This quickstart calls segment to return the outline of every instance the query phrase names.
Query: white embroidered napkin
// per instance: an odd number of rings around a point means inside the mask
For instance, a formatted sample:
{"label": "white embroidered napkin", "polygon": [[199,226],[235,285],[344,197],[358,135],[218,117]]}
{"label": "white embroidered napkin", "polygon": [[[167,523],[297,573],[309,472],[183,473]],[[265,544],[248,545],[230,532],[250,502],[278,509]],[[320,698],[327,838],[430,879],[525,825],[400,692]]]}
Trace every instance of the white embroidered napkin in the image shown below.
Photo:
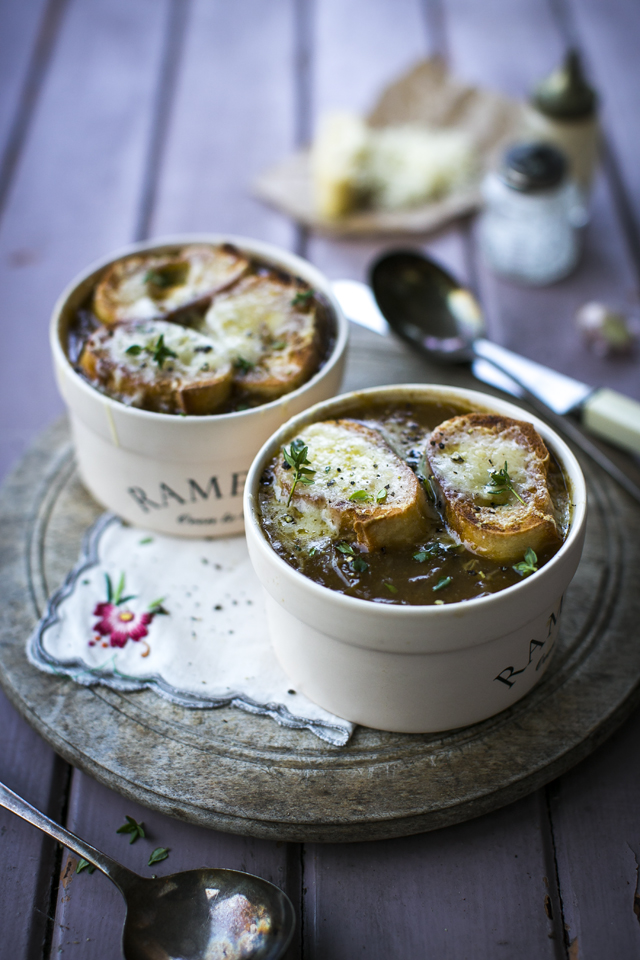
{"label": "white embroidered napkin", "polygon": [[251,565],[244,537],[196,541],[146,533],[125,525],[112,514],[103,514],[86,534],[80,559],[58,591],[51,597],[44,615],[28,642],[27,651],[30,662],[46,672],[68,676],[83,685],[102,684],[120,690],[152,689],[174,703],[201,709],[231,705],[255,714],[268,715],[285,727],[306,729],[338,747],[348,742],[355,725],[332,715],[292,689],[273,652],[268,638],[262,590]]}

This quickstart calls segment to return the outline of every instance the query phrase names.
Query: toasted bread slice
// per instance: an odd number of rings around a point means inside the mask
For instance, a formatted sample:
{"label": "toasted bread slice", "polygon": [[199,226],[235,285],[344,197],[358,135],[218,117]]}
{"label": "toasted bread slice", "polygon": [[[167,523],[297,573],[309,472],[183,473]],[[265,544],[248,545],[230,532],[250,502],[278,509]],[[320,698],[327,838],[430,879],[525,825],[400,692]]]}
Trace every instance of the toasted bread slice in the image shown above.
{"label": "toasted bread slice", "polygon": [[226,357],[219,355],[211,341],[194,331],[166,321],[148,321],[100,328],[88,338],[79,361],[80,368],[91,382],[110,396],[127,404],[158,412],[202,415],[215,413],[228,398],[232,385],[232,368]]}
{"label": "toasted bread slice", "polygon": [[[291,503],[305,514],[322,513],[340,537],[355,533],[358,545],[364,550],[371,551],[381,547],[389,548],[410,545],[420,540],[428,526],[425,494],[413,471],[390,447],[379,432],[357,421],[344,419],[317,423],[307,427],[297,436],[308,448],[309,470],[315,471],[312,484],[296,484]],[[290,495],[294,472],[282,459],[276,468],[275,489],[278,499],[286,502]]]}
{"label": "toasted bread slice", "polygon": [[[495,415],[473,413],[448,419],[434,430],[427,444],[427,458],[442,495],[444,513],[448,525],[469,551],[499,562],[511,563],[523,559],[527,547],[537,551],[559,539],[553,506],[547,484],[549,453],[541,437],[530,423]],[[500,479],[496,475],[506,467],[508,477]]]}
{"label": "toasted bread slice", "polygon": [[250,399],[265,402],[279,397],[301,386],[316,370],[320,357],[320,337],[312,291],[295,281],[286,279],[273,272],[250,275],[242,279],[232,289],[217,296],[206,315],[202,332],[212,337],[233,362],[236,387]]}
{"label": "toasted bread slice", "polygon": [[248,259],[230,245],[218,246],[188,245],[171,254],[154,255],[148,254],[131,255],[113,264],[96,287],[93,304],[94,311],[103,324],[112,325],[127,321],[170,318],[191,309],[206,308],[213,296],[239,279],[249,266]]}

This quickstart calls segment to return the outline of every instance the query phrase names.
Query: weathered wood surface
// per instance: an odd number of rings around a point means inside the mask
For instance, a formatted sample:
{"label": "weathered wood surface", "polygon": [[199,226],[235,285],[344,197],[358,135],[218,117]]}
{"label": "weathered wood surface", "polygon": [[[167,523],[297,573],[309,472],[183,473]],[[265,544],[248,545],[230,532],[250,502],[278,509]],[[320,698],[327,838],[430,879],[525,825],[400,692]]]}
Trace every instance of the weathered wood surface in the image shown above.
{"label": "weathered wood surface", "polygon": [[[598,186],[585,267],[563,283],[537,293],[495,283],[476,261],[473,234],[457,228],[429,241],[428,248],[481,291],[494,338],[587,380],[639,394],[638,362],[597,361],[579,347],[571,329],[573,309],[590,297],[637,304],[637,277],[640,270],[637,94],[639,7],[631,0],[494,0],[480,5],[456,0],[282,1],[276,4],[133,0],[127,4],[97,0],[7,0],[0,13],[3,83],[0,95],[0,146],[3,150],[0,238],[4,359],[0,421],[0,469],[5,469],[61,408],[53,386],[44,331],[52,301],[77,268],[141,232],[228,228],[301,248],[332,276],[362,276],[378,244],[311,241],[247,197],[245,178],[310,130],[316,110],[333,105],[364,107],[387,78],[425,52],[450,52],[457,71],[518,96],[554,63],[568,32],[580,43],[602,94],[610,161]],[[630,850],[637,844],[637,720],[632,720],[608,743],[551,789],[504,811],[424,837],[337,848],[321,846],[311,849],[286,846],[301,872],[297,906],[304,923],[304,957],[432,955],[449,958],[510,956],[616,958],[637,955],[636,864]],[[96,874],[57,888],[59,872],[33,830],[8,815],[0,816],[1,847],[7,868],[0,877],[1,957],[119,956],[119,915],[100,905],[109,892]],[[76,772],[72,777],[72,802],[67,810],[66,768],[0,697],[0,776],[96,840],[102,823],[107,846],[111,811],[125,812],[121,798]],[[207,857],[225,850],[230,866],[261,847],[260,869],[281,864],[277,844],[221,835]],[[217,834],[148,813],[163,845],[186,843],[184,830],[192,831],[198,851]],[[554,929],[541,927],[539,885],[547,876]],[[19,145],[6,164],[8,141]],[[552,890],[557,870],[561,899]]]}

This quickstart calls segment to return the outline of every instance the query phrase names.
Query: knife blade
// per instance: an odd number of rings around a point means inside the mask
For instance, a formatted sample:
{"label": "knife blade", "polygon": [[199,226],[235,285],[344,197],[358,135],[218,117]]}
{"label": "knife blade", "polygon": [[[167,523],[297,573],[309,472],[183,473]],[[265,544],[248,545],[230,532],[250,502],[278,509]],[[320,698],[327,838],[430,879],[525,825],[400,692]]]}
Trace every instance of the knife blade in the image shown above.
{"label": "knife blade", "polygon": [[[472,373],[479,379],[516,397],[522,397],[521,387],[507,376],[510,371],[531,392],[557,414],[564,415],[570,412],[578,412],[585,427],[592,433],[636,455],[640,455],[640,403],[618,392],[604,388],[595,388],[522,356],[481,337],[473,343],[478,358],[472,363]],[[349,280],[337,280],[332,283],[334,293],[345,315],[351,320],[383,336],[389,334],[390,328],[380,311],[370,288],[365,283]]]}

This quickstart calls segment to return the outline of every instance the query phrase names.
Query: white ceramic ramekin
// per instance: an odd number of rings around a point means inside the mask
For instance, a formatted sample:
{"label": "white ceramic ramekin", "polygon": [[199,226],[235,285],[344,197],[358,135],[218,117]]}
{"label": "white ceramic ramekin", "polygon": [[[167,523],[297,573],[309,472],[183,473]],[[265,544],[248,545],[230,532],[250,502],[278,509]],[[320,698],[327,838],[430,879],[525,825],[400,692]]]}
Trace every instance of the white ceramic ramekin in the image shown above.
{"label": "white ceramic ramekin", "polygon": [[[586,489],[580,467],[566,444],[549,427],[517,406],[478,392],[441,386],[408,385],[376,388],[342,396],[314,407],[285,424],[263,447],[249,470],[245,491],[246,532],[251,560],[265,590],[270,636],[278,658],[294,688],[336,715],[373,728],[407,733],[436,732],[464,726],[486,719],[516,702],[532,688],[547,668],[556,639],[563,595],[576,570],[582,553],[586,519]],[[343,595],[316,583],[295,570],[276,554],[261,531],[258,514],[259,481],[266,465],[295,434],[311,422],[348,415],[368,396],[403,402],[435,398],[532,422],[562,466],[571,493],[572,517],[569,535],[557,554],[536,573],[491,596],[437,606],[406,606],[375,603]]]}
{"label": "white ceramic ramekin", "polygon": [[[175,236],[133,245],[94,264],[72,281],[55,305],[49,335],[58,385],[69,411],[81,478],[96,499],[129,522],[159,532],[193,537],[229,535],[243,531],[242,493],[249,466],[258,449],[279,426],[300,411],[337,393],[342,379],[349,326],[325,277],[308,262],[271,244],[230,235],[199,234]],[[244,252],[303,279],[324,296],[333,309],[337,326],[333,351],[320,370],[303,386],[279,399],[251,409],[228,414],[184,417],[147,411],[116,402],[95,389],[74,370],[65,350],[68,326],[76,309],[86,298],[102,271],[112,262],[132,253],[157,251],[193,243],[231,243]]]}

